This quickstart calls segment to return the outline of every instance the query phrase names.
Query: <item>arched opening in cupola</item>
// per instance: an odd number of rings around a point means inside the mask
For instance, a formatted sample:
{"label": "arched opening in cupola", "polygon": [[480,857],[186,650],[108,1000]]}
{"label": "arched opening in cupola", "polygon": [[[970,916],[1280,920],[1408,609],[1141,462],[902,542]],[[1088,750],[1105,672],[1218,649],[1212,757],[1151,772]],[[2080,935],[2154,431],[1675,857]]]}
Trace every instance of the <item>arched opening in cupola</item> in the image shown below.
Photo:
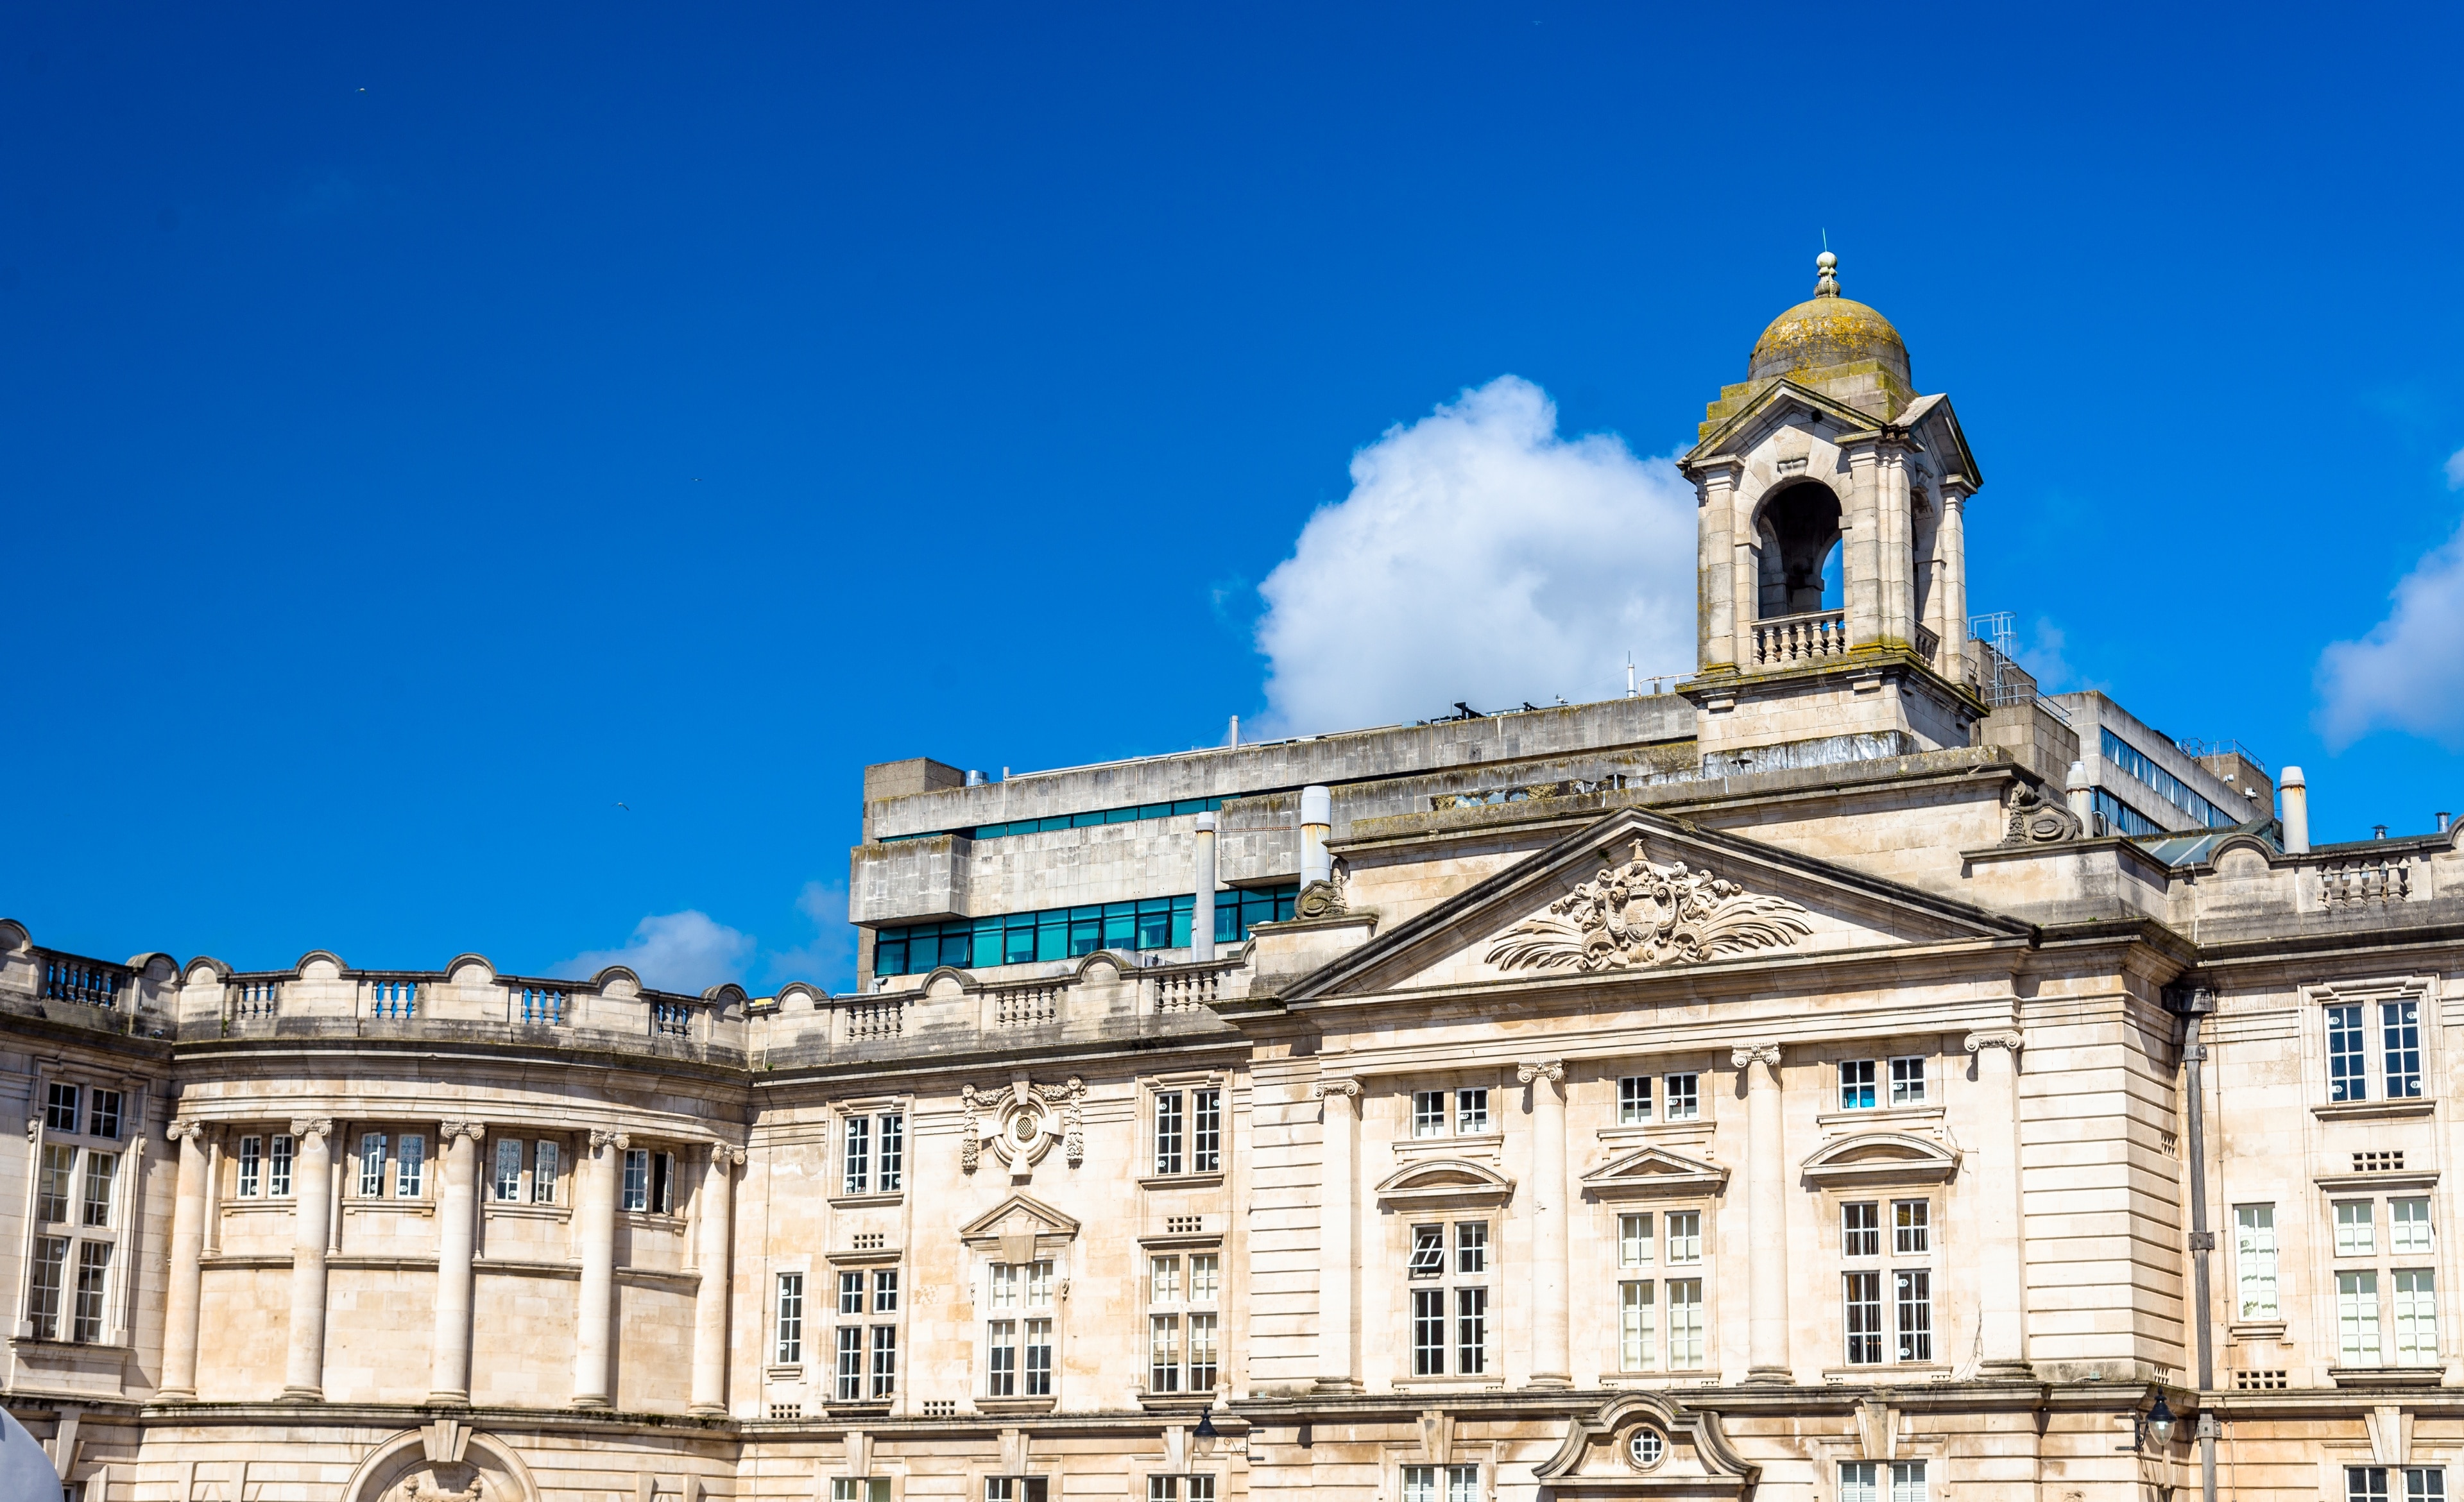
{"label": "arched opening in cupola", "polygon": [[1786,485],[1763,501],[1756,526],[1759,583],[1757,618],[1769,619],[1839,608],[1841,602],[1837,557],[1841,537],[1841,506],[1836,494],[1824,483],[1808,479]]}

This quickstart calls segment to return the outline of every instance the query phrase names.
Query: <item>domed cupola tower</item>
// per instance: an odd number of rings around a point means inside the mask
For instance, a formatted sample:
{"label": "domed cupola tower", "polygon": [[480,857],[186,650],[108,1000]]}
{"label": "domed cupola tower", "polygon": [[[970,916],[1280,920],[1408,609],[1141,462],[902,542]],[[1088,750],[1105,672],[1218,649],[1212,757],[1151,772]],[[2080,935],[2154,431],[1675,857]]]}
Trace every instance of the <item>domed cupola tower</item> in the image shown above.
{"label": "domed cupola tower", "polygon": [[[1679,467],[1698,487],[1698,674],[1680,690],[1694,703],[1705,765],[1802,764],[1967,745],[1987,706],[1968,685],[1963,506],[1982,482],[1947,395],[1917,395],[1905,342],[1877,310],[1840,296],[1835,255],[1819,255],[1815,296],[1775,318],[1753,346],[1746,382],[1723,387]],[[1825,597],[1825,577],[1836,557],[1837,595]]]}

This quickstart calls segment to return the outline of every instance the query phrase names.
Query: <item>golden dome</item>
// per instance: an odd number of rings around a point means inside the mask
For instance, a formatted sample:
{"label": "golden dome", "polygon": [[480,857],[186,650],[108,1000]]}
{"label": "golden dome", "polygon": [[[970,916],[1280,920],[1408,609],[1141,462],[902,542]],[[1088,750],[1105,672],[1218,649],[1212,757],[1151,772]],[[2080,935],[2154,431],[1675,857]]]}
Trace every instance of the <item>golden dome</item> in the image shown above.
{"label": "golden dome", "polygon": [[1817,258],[1818,278],[1815,297],[1782,313],[1766,328],[1753,348],[1748,381],[1788,376],[1803,379],[1808,372],[1870,362],[1879,364],[1903,390],[1913,390],[1906,347],[1895,328],[1876,309],[1838,296],[1835,256],[1826,251]]}

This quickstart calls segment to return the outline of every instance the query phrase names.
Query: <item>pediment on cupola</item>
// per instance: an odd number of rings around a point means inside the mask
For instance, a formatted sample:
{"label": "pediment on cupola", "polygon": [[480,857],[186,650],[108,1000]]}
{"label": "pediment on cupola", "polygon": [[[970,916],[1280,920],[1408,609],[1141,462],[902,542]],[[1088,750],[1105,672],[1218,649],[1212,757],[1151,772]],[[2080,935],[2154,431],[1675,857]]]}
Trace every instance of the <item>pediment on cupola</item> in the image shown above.
{"label": "pediment on cupola", "polygon": [[1806,1159],[1799,1169],[1803,1179],[1815,1185],[1839,1187],[1909,1185],[1946,1182],[1956,1174],[1962,1155],[1939,1141],[1907,1134],[1879,1132],[1857,1135],[1829,1143]]}
{"label": "pediment on cupola", "polygon": [[1379,1204],[1396,1207],[1416,1206],[1458,1207],[1505,1204],[1512,1198],[1515,1181],[1487,1166],[1463,1159],[1441,1159],[1408,1165],[1378,1183],[1373,1193]]}
{"label": "pediment on cupola", "polygon": [[1770,966],[1913,946],[1952,942],[2025,940],[2031,925],[1838,865],[1639,809],[1626,808],[1477,883],[1305,978],[1283,993],[1286,1002],[1339,1000],[1398,991],[1636,981],[1742,966]]}
{"label": "pediment on cupola", "polygon": [[970,1246],[988,1247],[999,1244],[1001,1261],[1015,1263],[1033,1261],[1036,1253],[1049,1254],[1062,1248],[1078,1236],[1081,1222],[1026,1195],[1013,1195],[990,1211],[960,1228],[959,1239]]}
{"label": "pediment on cupola", "polygon": [[1674,1196],[1698,1197],[1721,1193],[1729,1175],[1727,1168],[1658,1146],[1648,1146],[1624,1154],[1581,1179],[1582,1190],[1600,1200],[1629,1200]]}
{"label": "pediment on cupola", "polygon": [[1934,455],[1939,473],[1964,477],[1971,491],[1983,480],[1948,397],[1940,393],[1917,397],[1887,425],[1878,423],[1873,415],[1792,380],[1775,379],[1732,409],[1686,453],[1683,462],[1686,466],[1745,459],[1783,430],[1817,418],[1831,425],[1837,434],[1897,431],[1912,435]]}

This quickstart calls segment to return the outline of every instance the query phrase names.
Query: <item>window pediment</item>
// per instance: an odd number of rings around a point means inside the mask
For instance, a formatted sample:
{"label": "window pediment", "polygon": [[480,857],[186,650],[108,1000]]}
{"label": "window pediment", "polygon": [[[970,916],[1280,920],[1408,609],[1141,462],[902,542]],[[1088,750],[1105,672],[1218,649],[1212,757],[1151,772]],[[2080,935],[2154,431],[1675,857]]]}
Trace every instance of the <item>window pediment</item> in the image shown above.
{"label": "window pediment", "polygon": [[1015,1263],[1033,1261],[1037,1255],[1061,1251],[1079,1235],[1081,1222],[1026,1195],[1014,1195],[999,1206],[959,1229],[960,1242],[977,1250],[999,1250],[1001,1261]]}
{"label": "window pediment", "polygon": [[[1535,1480],[1557,1496],[1610,1493],[1740,1497],[1758,1481],[1760,1468],[1745,1460],[1727,1440],[1716,1414],[1683,1406],[1656,1392],[1638,1392],[1613,1399],[1595,1415],[1572,1417],[1556,1453],[1533,1468]],[[1653,1429],[1661,1440],[1659,1457],[1646,1468],[1635,1462],[1629,1443],[1638,1430]]]}
{"label": "window pediment", "polygon": [[1374,1191],[1379,1204],[1402,1206],[1502,1205],[1512,1198],[1515,1182],[1492,1167],[1463,1159],[1442,1159],[1411,1164],[1379,1182]]}
{"label": "window pediment", "polygon": [[1937,1183],[1947,1182],[1958,1171],[1960,1153],[1931,1139],[1900,1133],[1868,1133],[1845,1138],[1825,1146],[1805,1160],[1799,1171],[1804,1179],[1815,1184],[1848,1186]]}
{"label": "window pediment", "polygon": [[1584,1176],[1580,1182],[1585,1191],[1602,1200],[1627,1200],[1668,1196],[1700,1197],[1722,1193],[1729,1174],[1727,1168],[1658,1146],[1647,1146],[1624,1155]]}

